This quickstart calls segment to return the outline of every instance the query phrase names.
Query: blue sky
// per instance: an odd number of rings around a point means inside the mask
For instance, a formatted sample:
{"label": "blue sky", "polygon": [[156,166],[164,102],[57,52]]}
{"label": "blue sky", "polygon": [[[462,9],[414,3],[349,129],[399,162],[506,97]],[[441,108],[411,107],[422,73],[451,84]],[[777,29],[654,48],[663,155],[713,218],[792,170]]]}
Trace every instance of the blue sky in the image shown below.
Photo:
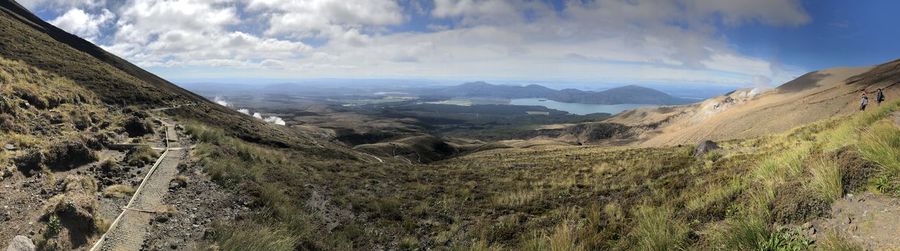
{"label": "blue sky", "polygon": [[900,34],[894,26],[900,21],[892,12],[900,8],[898,1],[837,1],[761,0],[745,1],[695,0],[251,0],[20,0],[22,4],[55,25],[94,42],[112,52],[169,79],[182,82],[227,81],[286,81],[322,78],[357,79],[423,79],[451,82],[481,80],[510,83],[540,82],[545,83],[709,85],[746,87],[777,85],[812,70],[841,66],[875,65],[900,57]]}
{"label": "blue sky", "polygon": [[896,15],[896,10],[900,10],[900,2],[883,0],[869,1],[846,1],[829,0],[825,1],[807,1],[802,4],[813,19],[809,24],[796,27],[777,27],[755,24],[726,29],[722,32],[740,52],[762,58],[775,58],[787,64],[801,66],[808,69],[819,69],[840,66],[862,66],[882,63],[900,58],[900,33],[896,25],[900,22],[900,16]]}

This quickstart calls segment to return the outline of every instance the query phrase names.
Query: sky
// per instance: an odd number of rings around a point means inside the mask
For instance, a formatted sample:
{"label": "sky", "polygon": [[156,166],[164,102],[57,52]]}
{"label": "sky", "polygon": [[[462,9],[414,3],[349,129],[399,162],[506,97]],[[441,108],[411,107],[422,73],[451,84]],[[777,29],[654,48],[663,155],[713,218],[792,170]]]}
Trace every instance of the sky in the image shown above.
{"label": "sky", "polygon": [[86,39],[123,58],[175,82],[293,80],[316,79],[412,79],[454,81],[558,82],[638,84],[646,83],[688,86],[775,86],[813,70],[843,66],[862,66],[882,63],[900,57],[900,34],[898,30],[900,1],[780,0],[476,0],[18,0],[21,4],[54,25]]}

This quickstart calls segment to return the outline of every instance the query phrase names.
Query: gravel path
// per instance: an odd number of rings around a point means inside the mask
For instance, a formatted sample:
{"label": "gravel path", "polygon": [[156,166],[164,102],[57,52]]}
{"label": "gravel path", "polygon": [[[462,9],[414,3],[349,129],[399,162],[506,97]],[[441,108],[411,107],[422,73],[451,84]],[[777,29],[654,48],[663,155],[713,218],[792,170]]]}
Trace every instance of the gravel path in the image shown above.
{"label": "gravel path", "polygon": [[179,147],[174,125],[168,124],[167,128],[168,148],[161,156],[155,169],[148,176],[114,224],[91,250],[141,250],[150,221],[156,214],[167,211],[167,207],[162,202],[163,197],[168,193],[169,184],[178,172],[177,167],[181,160],[186,157],[188,151]]}

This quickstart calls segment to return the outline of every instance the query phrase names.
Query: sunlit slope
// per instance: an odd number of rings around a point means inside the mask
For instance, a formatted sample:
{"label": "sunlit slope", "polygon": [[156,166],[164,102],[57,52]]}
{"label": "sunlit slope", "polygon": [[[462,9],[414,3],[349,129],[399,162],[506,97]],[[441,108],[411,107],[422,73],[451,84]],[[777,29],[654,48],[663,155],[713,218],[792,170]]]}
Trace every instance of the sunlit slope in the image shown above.
{"label": "sunlit slope", "polygon": [[[580,250],[679,248],[705,250],[775,250],[794,248],[807,249],[824,248],[847,237],[844,232],[810,235],[800,226],[829,215],[832,203],[847,194],[872,193],[893,197],[900,195],[900,127],[895,122],[900,101],[891,101],[866,112],[833,117],[775,134],[719,142],[722,148],[696,158],[691,156],[694,145],[651,147],[618,147],[546,145],[540,147],[495,149],[443,161],[439,165],[458,172],[470,173],[475,181],[455,180],[452,192],[467,195],[455,199],[441,198],[437,208],[452,212],[455,219],[472,219],[457,224],[465,226],[475,249]],[[870,244],[845,241],[844,245],[853,246]],[[447,205],[458,205],[460,209],[452,208]]]}
{"label": "sunlit slope", "polygon": [[743,138],[783,132],[792,128],[835,116],[846,115],[858,111],[859,100],[863,91],[867,91],[871,101],[870,109],[876,106],[874,100],[874,91],[878,88],[885,88],[889,98],[898,96],[900,89],[892,79],[897,79],[898,75],[896,68],[900,63],[896,61],[875,67],[847,68],[836,68],[808,73],[775,89],[760,92],[748,89],[740,90],[693,105],[634,110],[620,114],[606,121],[634,126],[639,138],[638,145],[649,146],[690,144],[709,139],[714,140],[722,140]]}

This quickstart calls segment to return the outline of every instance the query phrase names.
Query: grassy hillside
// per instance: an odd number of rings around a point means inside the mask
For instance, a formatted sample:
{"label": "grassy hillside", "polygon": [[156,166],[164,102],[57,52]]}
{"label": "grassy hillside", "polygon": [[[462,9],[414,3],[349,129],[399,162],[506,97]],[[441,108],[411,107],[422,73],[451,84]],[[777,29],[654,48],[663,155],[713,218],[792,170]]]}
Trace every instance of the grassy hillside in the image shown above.
{"label": "grassy hillside", "polygon": [[201,126],[190,129],[203,143],[199,157],[203,168],[225,183],[240,187],[258,195],[260,206],[270,213],[238,223],[223,223],[216,234],[219,245],[237,250],[251,248],[274,249],[408,249],[446,247],[477,250],[496,249],[520,250],[663,249],[672,247],[733,250],[797,247],[809,248],[814,244],[795,227],[827,213],[831,202],[848,192],[867,191],[900,196],[900,145],[900,129],[886,119],[890,112],[900,110],[900,102],[894,102],[867,112],[834,118],[772,136],[722,142],[722,148],[698,159],[691,156],[692,146],[649,148],[619,148],[560,146],[494,149],[427,165],[381,164],[315,159],[233,139]]}
{"label": "grassy hillside", "polygon": [[900,79],[900,72],[897,71],[900,61],[894,61],[873,67],[837,68],[816,71],[802,76],[775,89],[767,91],[743,89],[690,106],[665,107],[650,109],[640,109],[622,113],[604,122],[624,124],[634,128],[639,135],[639,144],[645,146],[653,146],[683,144],[694,144],[706,139],[721,140],[746,138],[785,132],[793,128],[837,116],[845,116],[857,112],[861,93],[866,92],[871,99],[878,88],[883,88],[887,97],[897,97],[900,93],[900,86],[893,80]]}
{"label": "grassy hillside", "polygon": [[272,126],[211,102],[150,73],[74,35],[68,33],[45,22],[13,1],[0,1],[0,57],[20,61],[25,64],[69,80],[90,92],[105,104],[118,107],[133,106],[145,108],[159,108],[177,105],[188,105],[178,109],[169,111],[170,115],[217,125],[225,129],[228,134],[245,140],[284,147],[302,148],[312,144],[312,140],[304,135],[279,127]]}

